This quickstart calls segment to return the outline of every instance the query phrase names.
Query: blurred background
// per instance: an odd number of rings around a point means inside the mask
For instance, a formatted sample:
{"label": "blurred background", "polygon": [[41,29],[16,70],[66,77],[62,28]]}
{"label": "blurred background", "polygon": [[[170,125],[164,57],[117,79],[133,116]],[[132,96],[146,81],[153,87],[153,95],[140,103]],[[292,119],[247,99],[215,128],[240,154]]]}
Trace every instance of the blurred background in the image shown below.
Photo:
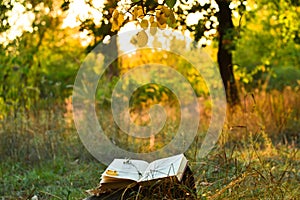
{"label": "blurred background", "polygon": [[[168,88],[157,84],[148,84],[136,90],[130,100],[131,116],[137,124],[143,125],[149,123],[149,117],[146,111],[152,105],[159,103],[165,107],[168,119],[163,129],[155,138],[145,139],[137,139],[124,134],[114,123],[110,108],[112,91],[120,77],[134,67],[157,62],[173,67],[189,81],[201,103],[199,133],[186,154],[196,174],[198,191],[197,198],[271,198],[275,196],[291,199],[299,197],[300,165],[299,161],[300,113],[300,15],[300,2],[296,0],[247,0],[218,0],[214,1],[206,0],[191,1],[181,0],[118,0],[107,1],[101,0],[48,0],[44,1],[30,0],[2,0],[0,6],[0,180],[0,195],[4,199],[24,199],[36,196],[42,199],[76,199],[86,196],[85,190],[97,186],[104,166],[91,156],[81,143],[73,123],[72,104],[72,91],[77,72],[88,53],[100,43],[110,48],[110,52],[99,52],[99,65],[110,65],[99,81],[99,87],[96,93],[96,103],[99,120],[109,138],[120,147],[134,152],[147,152],[157,150],[170,141],[176,132],[180,119],[180,105],[175,96]],[[211,114],[211,104],[208,89],[199,73],[185,60],[165,51],[154,51],[147,49],[126,53],[130,49],[146,46],[152,42],[158,46],[171,47],[175,49],[202,48],[219,68],[222,79],[226,89],[228,104],[226,121],[218,144],[208,157],[200,161],[196,159],[197,151],[209,125]],[[182,43],[166,44],[163,35],[156,34],[157,29],[165,29],[177,31],[188,37],[193,38],[193,42],[182,39]],[[117,58],[111,63],[106,62],[111,58]],[[129,35],[123,34],[127,31],[131,31]]]}

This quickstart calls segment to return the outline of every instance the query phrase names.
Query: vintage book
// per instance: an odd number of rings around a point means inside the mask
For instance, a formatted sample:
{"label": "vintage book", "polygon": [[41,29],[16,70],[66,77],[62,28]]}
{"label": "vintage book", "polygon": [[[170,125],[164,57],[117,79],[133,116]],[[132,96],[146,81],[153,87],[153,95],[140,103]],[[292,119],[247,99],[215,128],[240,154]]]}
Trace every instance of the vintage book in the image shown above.
{"label": "vintage book", "polygon": [[124,159],[114,159],[104,172],[101,177],[100,188],[105,189],[116,189],[128,186],[128,185],[136,183],[143,185],[147,185],[147,183],[151,183],[152,181],[169,177],[175,178],[179,182],[181,181],[187,166],[188,161],[183,154],[173,156],[156,160],[150,163],[142,160]]}

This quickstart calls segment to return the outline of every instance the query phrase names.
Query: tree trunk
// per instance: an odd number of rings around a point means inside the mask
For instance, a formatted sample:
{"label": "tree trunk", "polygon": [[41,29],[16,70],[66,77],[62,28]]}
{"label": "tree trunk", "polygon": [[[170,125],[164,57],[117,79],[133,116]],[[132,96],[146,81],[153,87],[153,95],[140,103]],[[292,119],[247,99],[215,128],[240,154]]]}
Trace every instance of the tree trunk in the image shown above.
{"label": "tree trunk", "polygon": [[230,105],[234,105],[239,103],[239,99],[238,92],[233,72],[232,58],[232,54],[230,48],[232,41],[233,35],[230,35],[229,31],[233,30],[234,26],[232,20],[232,13],[229,7],[231,1],[227,0],[216,0],[219,7],[219,11],[217,15],[219,23],[219,31],[218,29],[219,36],[218,55],[217,55],[219,67],[221,75],[224,85],[226,92],[227,100]]}
{"label": "tree trunk", "polygon": [[[107,47],[104,47],[105,51],[101,51],[104,56],[104,65],[106,66],[108,65],[107,71],[106,73],[108,76],[110,80],[114,77],[118,77],[119,76],[118,57],[118,49],[117,40],[117,36],[113,36],[108,44],[102,44]],[[113,62],[110,61],[114,58]]]}

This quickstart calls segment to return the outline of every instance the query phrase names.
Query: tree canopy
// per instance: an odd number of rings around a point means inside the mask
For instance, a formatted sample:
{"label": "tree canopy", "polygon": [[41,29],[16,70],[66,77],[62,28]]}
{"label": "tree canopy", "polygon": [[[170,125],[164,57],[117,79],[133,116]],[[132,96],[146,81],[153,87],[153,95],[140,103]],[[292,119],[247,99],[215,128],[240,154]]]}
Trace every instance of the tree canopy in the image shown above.
{"label": "tree canopy", "polygon": [[[1,58],[1,93],[2,101],[10,102],[8,104],[21,105],[19,98],[32,95],[36,98],[45,97],[58,91],[63,91],[73,83],[75,71],[79,67],[81,59],[96,45],[119,32],[124,26],[130,22],[144,29],[150,29],[151,34],[155,35],[157,29],[170,28],[189,33],[194,39],[196,47],[210,46],[218,50],[217,59],[229,102],[238,103],[238,98],[235,79],[244,85],[258,84],[262,81],[267,81],[275,87],[282,87],[287,84],[296,86],[299,75],[299,45],[300,41],[299,24],[299,3],[293,0],[285,1],[281,0],[267,1],[263,0],[251,1],[244,1],[234,0],[230,1],[220,0],[215,1],[205,0],[194,1],[176,0],[145,0],[77,1],[83,9],[72,7],[75,2],[70,0],[60,1],[51,0],[47,1],[11,1],[7,0],[1,2],[0,44],[3,50],[0,54]],[[112,51],[104,57],[116,57],[119,47],[116,41],[110,41],[109,45]],[[118,66],[118,60],[110,66],[110,76],[118,76],[122,66]],[[18,92],[21,88],[27,88],[22,95]],[[138,40],[131,40],[142,47],[143,43],[138,44]],[[68,15],[72,12],[78,12],[77,15]],[[29,98],[20,101],[28,103]],[[64,96],[70,94],[70,90],[63,95]],[[82,37],[86,41],[83,46]],[[44,87],[46,83],[50,87]],[[72,20],[73,26],[69,25]],[[144,33],[140,32],[141,38]]]}

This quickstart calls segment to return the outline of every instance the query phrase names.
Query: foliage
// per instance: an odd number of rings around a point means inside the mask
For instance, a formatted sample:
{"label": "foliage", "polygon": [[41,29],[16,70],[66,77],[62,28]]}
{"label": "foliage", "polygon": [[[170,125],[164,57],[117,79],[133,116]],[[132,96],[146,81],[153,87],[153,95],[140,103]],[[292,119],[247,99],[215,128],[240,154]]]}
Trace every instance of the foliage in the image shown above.
{"label": "foliage", "polygon": [[[103,20],[99,28],[89,19],[83,22],[81,26],[81,30],[90,30],[96,37],[101,34],[100,40],[102,40],[105,35],[111,35],[116,32],[128,22],[133,22],[139,27],[146,29],[151,28],[151,34],[155,35],[157,27],[162,29],[169,27],[179,29],[183,31],[187,29],[195,35],[195,40],[198,41],[203,37],[211,39],[216,32],[215,30],[217,26],[217,18],[214,16],[218,10],[216,5],[209,2],[204,3],[196,1],[192,3],[183,2],[175,0],[167,0],[163,1],[151,0],[139,0],[135,1],[114,1],[104,4],[104,10],[108,10],[110,14],[106,15],[104,11]],[[192,23],[187,24],[187,14],[191,15],[196,13],[201,13],[200,16],[196,24]],[[215,29],[211,33],[208,31]],[[107,23],[108,20],[111,23]],[[106,27],[105,30],[102,28]]]}
{"label": "foliage", "polygon": [[[148,63],[158,63],[163,66],[171,67],[180,73],[184,77],[189,81],[195,92],[198,97],[203,95],[206,96],[208,95],[208,89],[203,79],[199,73],[185,58],[177,56],[178,55],[165,51],[154,51],[150,49],[144,49],[140,50],[132,55],[127,56],[123,56],[120,60],[121,64],[121,73],[124,74],[129,70],[137,66],[152,65]],[[172,44],[172,48],[176,49],[181,47],[177,46],[173,46],[178,44],[177,39],[175,43],[176,44]],[[157,98],[161,98],[162,94],[155,97]],[[164,77],[172,81],[171,77]]]}
{"label": "foliage", "polygon": [[268,86],[270,89],[277,88],[283,88],[283,85],[297,86],[297,80],[300,80],[299,71],[300,62],[299,58],[300,46],[298,41],[299,35],[298,30],[300,26],[299,20],[297,20],[299,17],[299,7],[290,1],[281,1],[259,1],[256,9],[252,10],[245,14],[245,18],[247,23],[240,34],[241,39],[236,44],[236,50],[234,53],[234,61],[236,65],[236,75],[246,84],[254,86],[258,86],[270,81]]}
{"label": "foliage", "polygon": [[59,28],[62,22],[62,17],[47,14],[46,8],[55,9],[55,6],[51,7],[43,4],[38,4],[31,9],[37,13],[37,8],[42,9],[36,16],[32,32],[24,32],[21,36],[14,39],[7,44],[2,44],[3,50],[0,56],[1,61],[0,68],[2,72],[0,79],[1,86],[0,89],[0,102],[1,118],[9,114],[17,115],[18,112],[23,112],[37,106],[40,106],[54,100],[63,102],[65,97],[69,96],[71,93],[70,85],[74,82],[74,75],[79,66],[84,47],[78,48],[80,44],[72,35],[72,30],[63,30]]}

